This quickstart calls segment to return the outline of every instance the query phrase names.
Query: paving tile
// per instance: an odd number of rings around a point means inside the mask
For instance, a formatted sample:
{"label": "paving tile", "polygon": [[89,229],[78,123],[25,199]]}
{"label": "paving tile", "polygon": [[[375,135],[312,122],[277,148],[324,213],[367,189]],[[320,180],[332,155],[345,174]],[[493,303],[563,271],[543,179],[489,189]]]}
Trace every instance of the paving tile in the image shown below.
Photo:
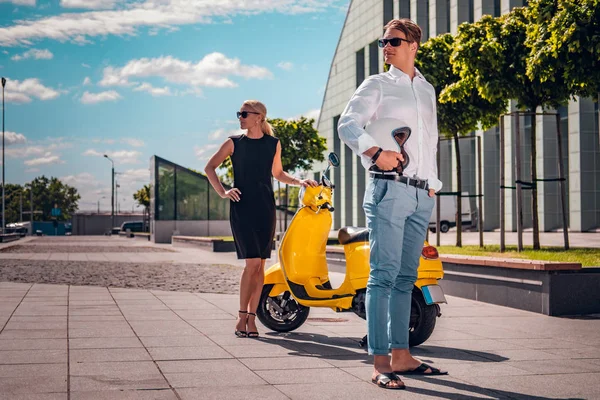
{"label": "paving tile", "polygon": [[165,373],[165,377],[174,388],[188,388],[210,386],[226,387],[237,386],[245,386],[248,393],[251,389],[252,385],[265,385],[266,382],[250,370],[244,370],[236,371],[236,374],[226,373],[227,372],[217,374],[210,372],[205,372],[199,371],[191,373]]}
{"label": "paving tile", "polygon": [[256,371],[257,374],[270,384],[293,384],[312,383],[341,382],[354,382],[358,381],[358,378],[340,369],[334,368],[313,368],[311,369],[298,369],[276,370],[268,370]]}
{"label": "paving tile", "polygon": [[308,356],[309,357],[281,357],[277,358],[273,357],[265,358],[245,358],[239,360],[253,371],[270,370],[304,369],[333,368],[333,365],[320,358]]}
{"label": "paving tile", "polygon": [[0,364],[23,364],[46,363],[67,363],[67,350],[9,350],[0,352]]}
{"label": "paving tile", "polygon": [[291,356],[299,354],[308,354],[300,350],[294,344],[287,344],[287,347],[278,346],[278,345],[255,343],[257,344],[250,345],[224,346],[223,347],[227,352],[238,358],[280,357],[287,356]]}
{"label": "paving tile", "polygon": [[35,329],[4,329],[0,335],[0,340],[7,339],[67,339],[67,329],[43,329],[39,330]]}
{"label": "paving tile", "polygon": [[0,400],[67,400],[68,396],[66,392],[62,393],[28,393],[24,394],[8,393],[0,393]]}
{"label": "paving tile", "polygon": [[58,364],[24,364],[0,365],[0,377],[38,376],[67,376],[67,363],[60,363]]}
{"label": "paving tile", "polygon": [[133,390],[111,391],[80,392],[72,392],[70,398],[72,400],[175,400],[178,398],[171,389],[162,389],[158,390]]}
{"label": "paving tile", "polygon": [[69,354],[71,363],[103,362],[112,361],[110,362],[129,361],[146,361],[151,359],[145,348],[104,348],[102,349],[72,349]]}
{"label": "paving tile", "polygon": [[69,347],[71,351],[75,349],[114,349],[137,348],[142,348],[143,346],[139,339],[135,337],[115,337],[111,338],[71,338],[69,341]]}
{"label": "paving tile", "polygon": [[218,387],[186,388],[179,388],[177,391],[182,400],[195,400],[199,399],[208,400],[219,400],[242,399],[250,398],[264,400],[287,400],[289,398],[273,386],[267,385],[254,385],[250,388],[239,386],[234,386],[225,385]]}
{"label": "paving tile", "polygon": [[65,317],[63,320],[51,322],[46,322],[42,321],[36,322],[25,322],[9,321],[5,328],[11,330],[27,330],[31,329],[36,330],[67,330],[67,321]]}
{"label": "paving tile", "polygon": [[198,333],[198,331],[184,322],[177,323],[173,321],[130,321],[131,325],[138,336],[177,336],[194,335]]}
{"label": "paving tile", "polygon": [[98,338],[105,337],[135,337],[135,333],[129,327],[117,328],[112,328],[109,327],[105,328],[85,329],[79,328],[69,329],[69,338],[90,338],[94,337]]}
{"label": "paving tile", "polygon": [[29,375],[14,377],[0,377],[0,392],[4,394],[27,394],[40,393],[67,392],[67,381],[66,376],[60,375],[41,376]]}
{"label": "paving tile", "polygon": [[208,373],[208,372],[217,374],[228,373],[234,374],[243,373],[249,369],[239,360],[233,359],[221,359],[219,360],[189,360],[167,361],[158,361],[157,363],[163,373],[190,373],[197,372]]}
{"label": "paving tile", "polygon": [[220,347],[215,345],[211,346],[191,347],[165,347],[147,348],[154,360],[191,360],[214,359],[218,359],[233,358],[233,356]]}
{"label": "paving tile", "polygon": [[526,361],[520,361],[503,363],[527,372],[522,373],[522,375],[531,374],[539,375],[562,374],[576,374],[586,372],[593,372],[600,373],[600,365],[596,365],[585,360],[572,360],[558,359],[560,360]]}
{"label": "paving tile", "polygon": [[156,367],[153,362],[143,361],[137,362],[117,362],[85,363],[75,364],[71,365],[71,392],[82,391],[128,390],[155,389],[167,389],[168,385]]}
{"label": "paving tile", "polygon": [[321,383],[299,384],[290,384],[276,385],[275,387],[291,399],[304,400],[312,400],[335,399],[346,400],[350,399],[354,400],[375,399],[410,399],[419,397],[411,397],[407,391],[400,391],[384,390],[371,383],[363,382],[357,380],[356,382],[335,382]]}
{"label": "paving tile", "polygon": [[145,347],[183,347],[206,346],[210,346],[216,344],[211,339],[199,333],[192,336],[160,336],[156,337],[148,336],[140,336],[140,339]]}
{"label": "paving tile", "polygon": [[67,350],[67,339],[5,339],[0,341],[0,351],[7,350]]}

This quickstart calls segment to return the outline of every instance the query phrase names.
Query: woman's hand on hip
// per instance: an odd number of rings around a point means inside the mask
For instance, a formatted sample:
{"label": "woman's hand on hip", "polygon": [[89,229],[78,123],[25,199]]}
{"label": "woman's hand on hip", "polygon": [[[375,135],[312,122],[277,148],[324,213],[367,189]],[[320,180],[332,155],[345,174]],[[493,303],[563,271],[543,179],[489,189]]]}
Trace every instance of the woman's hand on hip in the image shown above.
{"label": "woman's hand on hip", "polygon": [[429,197],[434,197],[435,195],[435,190],[433,189],[429,189],[428,193]]}
{"label": "woman's hand on hip", "polygon": [[240,190],[236,188],[232,188],[232,189],[226,191],[221,197],[224,198],[228,198],[236,202],[239,202],[241,197],[241,192]]}

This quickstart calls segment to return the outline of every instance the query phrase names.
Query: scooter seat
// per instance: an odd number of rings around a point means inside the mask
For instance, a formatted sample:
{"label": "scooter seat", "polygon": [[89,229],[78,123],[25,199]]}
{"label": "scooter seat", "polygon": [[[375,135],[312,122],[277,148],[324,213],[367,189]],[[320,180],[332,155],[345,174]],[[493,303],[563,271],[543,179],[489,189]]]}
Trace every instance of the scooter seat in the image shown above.
{"label": "scooter seat", "polygon": [[338,235],[338,239],[339,243],[343,245],[351,243],[362,242],[369,242],[369,233],[368,228],[354,227],[344,227],[339,230]]}

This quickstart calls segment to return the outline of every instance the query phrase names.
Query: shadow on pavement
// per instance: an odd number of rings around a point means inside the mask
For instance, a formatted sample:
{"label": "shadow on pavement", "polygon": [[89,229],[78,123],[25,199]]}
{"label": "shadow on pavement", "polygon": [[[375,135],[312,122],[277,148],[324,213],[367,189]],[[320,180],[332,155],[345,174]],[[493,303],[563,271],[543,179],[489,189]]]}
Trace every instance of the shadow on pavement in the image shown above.
{"label": "shadow on pavement", "polygon": [[[583,400],[585,399],[568,397],[569,398],[536,396],[514,392],[477,386],[455,381],[440,379],[433,377],[425,377],[423,378],[411,376],[411,379],[420,380],[428,382],[479,395],[490,395],[490,393],[497,395],[492,398],[509,399],[546,400]],[[481,399],[481,396],[471,396],[463,394],[449,393],[428,389],[416,388],[407,385],[407,391],[424,395],[431,396],[435,398],[452,399]]]}
{"label": "shadow on pavement", "polygon": [[[314,333],[300,332],[280,333],[268,332],[262,336],[261,341],[281,346],[292,351],[295,356],[309,356],[335,360],[340,359],[349,360],[353,359],[365,362],[372,359],[365,350],[360,349],[357,339],[344,337],[328,336]],[[458,349],[447,347],[423,345],[411,348],[411,354],[425,362],[433,362],[427,358],[432,357],[436,359],[446,359],[475,362],[502,362],[510,359],[491,353],[479,351]]]}

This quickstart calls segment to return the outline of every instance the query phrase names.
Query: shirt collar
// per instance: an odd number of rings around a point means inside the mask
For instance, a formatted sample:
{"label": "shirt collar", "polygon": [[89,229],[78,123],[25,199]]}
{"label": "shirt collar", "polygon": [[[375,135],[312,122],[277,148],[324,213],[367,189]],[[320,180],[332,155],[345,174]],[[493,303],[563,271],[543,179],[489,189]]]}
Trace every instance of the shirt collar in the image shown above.
{"label": "shirt collar", "polygon": [[[388,71],[389,73],[396,82],[400,81],[403,78],[407,78],[410,82],[408,75],[401,70],[392,65],[390,65],[390,69]],[[415,67],[415,77],[419,78],[420,79],[424,79],[423,75],[421,74],[419,70]]]}

